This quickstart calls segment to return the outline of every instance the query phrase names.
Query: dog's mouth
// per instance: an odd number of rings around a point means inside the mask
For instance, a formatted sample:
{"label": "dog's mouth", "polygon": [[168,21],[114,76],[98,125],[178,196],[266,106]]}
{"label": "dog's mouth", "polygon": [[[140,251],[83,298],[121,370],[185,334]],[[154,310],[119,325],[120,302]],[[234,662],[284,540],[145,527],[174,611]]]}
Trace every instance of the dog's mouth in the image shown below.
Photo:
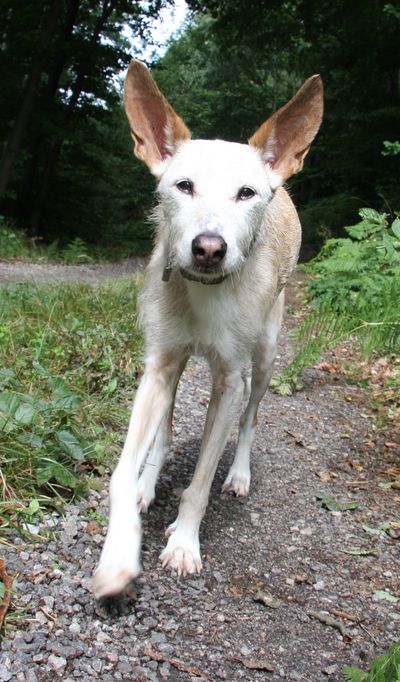
{"label": "dog's mouth", "polygon": [[228,277],[228,273],[225,273],[220,270],[217,272],[204,268],[199,268],[195,271],[184,268],[180,268],[180,272],[183,277],[188,280],[197,282],[208,285],[218,284],[224,281]]}

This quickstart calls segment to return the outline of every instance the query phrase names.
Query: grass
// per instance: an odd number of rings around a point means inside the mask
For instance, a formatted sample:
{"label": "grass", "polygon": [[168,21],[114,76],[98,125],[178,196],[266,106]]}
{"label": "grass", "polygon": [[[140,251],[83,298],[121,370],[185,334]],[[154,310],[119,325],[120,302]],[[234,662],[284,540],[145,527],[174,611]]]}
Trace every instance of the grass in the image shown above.
{"label": "grass", "polygon": [[131,279],[94,286],[78,284],[47,285],[43,286],[15,285],[0,288],[0,505],[0,527],[4,530],[11,526],[21,527],[35,517],[44,505],[56,505],[80,495],[90,486],[94,486],[119,447],[119,432],[125,428],[128,417],[128,402],[132,399],[140,366],[142,341],[136,325],[137,282]]}

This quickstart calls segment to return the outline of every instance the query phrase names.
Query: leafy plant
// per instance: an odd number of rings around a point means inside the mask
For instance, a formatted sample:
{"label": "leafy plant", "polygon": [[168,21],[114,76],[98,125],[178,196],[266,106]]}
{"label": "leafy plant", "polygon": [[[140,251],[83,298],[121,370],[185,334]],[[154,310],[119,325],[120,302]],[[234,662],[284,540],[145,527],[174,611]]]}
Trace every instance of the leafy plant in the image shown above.
{"label": "leafy plant", "polygon": [[39,286],[16,285],[3,287],[0,305],[0,462],[3,501],[0,505],[0,522],[3,528],[25,520],[35,514],[29,504],[32,499],[39,500],[39,507],[81,495],[87,486],[95,483],[93,477],[103,472],[115,450],[117,438],[113,430],[127,421],[125,402],[135,388],[142,342],[135,325],[137,287],[133,280],[125,280],[94,287],[76,284]]}
{"label": "leafy plant", "polygon": [[373,661],[369,672],[367,673],[358,668],[354,667],[345,666],[343,670],[344,678],[347,682],[400,682],[400,643],[394,643],[386,653],[380,656]]}
{"label": "leafy plant", "polygon": [[9,223],[0,215],[0,258],[9,259],[25,256],[28,250],[25,243],[22,233],[15,231]]}
{"label": "leafy plant", "polygon": [[316,361],[324,349],[331,347],[349,338],[355,339],[366,356],[374,352],[379,354],[400,352],[400,322],[398,308],[400,297],[400,221],[398,217],[389,225],[388,216],[371,209],[360,209],[361,221],[355,225],[344,228],[349,237],[328,240],[316,258],[304,268],[311,276],[306,289],[307,296],[314,308],[295,332],[296,355],[293,361],[272,383],[278,392],[289,393],[300,385],[300,374],[302,369]]}
{"label": "leafy plant", "polygon": [[65,262],[70,263],[75,263],[79,262],[84,263],[89,262],[93,260],[88,253],[88,246],[80,237],[76,237],[62,250],[62,257]]}

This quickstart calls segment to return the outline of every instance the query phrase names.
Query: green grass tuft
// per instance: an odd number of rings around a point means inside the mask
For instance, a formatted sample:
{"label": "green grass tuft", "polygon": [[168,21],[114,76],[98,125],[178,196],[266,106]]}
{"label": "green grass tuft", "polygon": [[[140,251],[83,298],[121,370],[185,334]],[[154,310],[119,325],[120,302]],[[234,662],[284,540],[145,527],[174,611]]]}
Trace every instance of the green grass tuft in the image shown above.
{"label": "green grass tuft", "polygon": [[93,287],[81,284],[34,286],[26,284],[0,287],[0,471],[2,490],[0,505],[0,524],[5,527],[30,518],[43,506],[81,495],[105,469],[116,449],[119,437],[115,432],[125,426],[128,418],[127,405],[133,396],[140,367],[142,340],[136,325],[137,282],[129,279]]}

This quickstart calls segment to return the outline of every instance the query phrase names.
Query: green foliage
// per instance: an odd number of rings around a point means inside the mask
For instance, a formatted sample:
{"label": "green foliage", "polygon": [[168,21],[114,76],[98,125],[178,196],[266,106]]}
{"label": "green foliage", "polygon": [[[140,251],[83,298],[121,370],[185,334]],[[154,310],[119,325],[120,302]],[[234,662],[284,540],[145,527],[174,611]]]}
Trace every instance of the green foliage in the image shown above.
{"label": "green foliage", "polygon": [[115,447],[114,429],[126,421],[127,416],[123,402],[135,387],[142,342],[135,325],[137,288],[134,281],[125,281],[93,287],[85,285],[52,285],[37,287],[21,285],[3,287],[1,291],[0,314],[0,387],[0,457],[1,477],[4,487],[0,509],[3,525],[8,525],[11,516],[26,516],[29,510],[26,501],[32,498],[46,503],[55,498],[68,498],[81,494],[96,474],[102,473]]}
{"label": "green foliage", "polygon": [[[236,0],[188,0],[189,7],[211,14],[213,20],[205,37],[205,48],[210,55],[210,42],[215,44],[212,62],[208,69],[232,69],[227,75],[228,90],[237,95],[221,113],[228,128],[244,113],[247,119],[249,108],[254,110],[254,124],[258,125],[284,97],[312,73],[320,73],[324,82],[325,96],[325,114],[321,130],[312,146],[303,171],[289,181],[296,206],[310,210],[310,214],[303,217],[307,241],[320,240],[321,225],[336,236],[341,236],[341,227],[354,221],[357,206],[372,205],[382,209],[399,205],[400,156],[382,157],[382,140],[397,140],[400,105],[397,73],[400,55],[399,30],[399,15],[396,3],[356,2],[321,0],[286,0],[282,3],[270,0],[252,4],[250,12],[247,4]],[[209,88],[205,85],[205,109],[208,96],[212,89],[218,111],[225,94],[223,87],[211,78]],[[192,54],[190,73],[194,84],[190,94],[196,101],[196,61]],[[230,80],[239,80],[243,73],[245,83],[238,92]]]}
{"label": "green foliage", "polygon": [[367,673],[358,668],[345,666],[343,670],[344,678],[347,682],[400,682],[400,643],[394,643],[386,653],[380,656],[373,661],[369,672]]}
{"label": "green foliage", "polygon": [[23,234],[14,230],[7,220],[2,216],[0,216],[0,258],[9,259],[17,258],[26,255],[28,251],[26,244],[26,241]]}
{"label": "green foliage", "polygon": [[394,156],[400,154],[400,142],[396,141],[392,142],[388,141],[384,141],[384,150],[382,151],[382,155],[387,156]]}
{"label": "green foliage", "polygon": [[139,164],[134,165],[128,127],[121,106],[120,75],[131,59],[132,40],[151,42],[150,26],[160,9],[169,0],[152,0],[143,4],[129,0],[95,3],[90,0],[75,2],[40,2],[36,0],[26,3],[9,0],[0,6],[2,52],[0,79],[3,84],[0,94],[0,137],[2,141],[2,157],[0,161],[0,188],[1,212],[13,217],[17,225],[36,238],[40,235],[49,243],[58,237],[63,245],[77,237],[91,243],[103,242],[109,244],[123,233],[126,242],[136,243],[135,234],[136,219],[141,219],[152,201],[152,185],[150,180],[138,174]]}
{"label": "green foliage", "polygon": [[318,359],[324,348],[331,347],[349,337],[356,338],[363,352],[368,355],[374,352],[379,354],[400,352],[400,321],[399,312],[400,290],[400,221],[397,217],[390,226],[387,215],[366,208],[360,210],[361,221],[355,225],[344,228],[349,237],[328,240],[316,258],[303,268],[311,275],[307,288],[307,296],[312,302],[314,308],[295,332],[297,354],[293,361],[272,383],[279,392],[288,393],[299,386],[299,377],[302,369]]}

